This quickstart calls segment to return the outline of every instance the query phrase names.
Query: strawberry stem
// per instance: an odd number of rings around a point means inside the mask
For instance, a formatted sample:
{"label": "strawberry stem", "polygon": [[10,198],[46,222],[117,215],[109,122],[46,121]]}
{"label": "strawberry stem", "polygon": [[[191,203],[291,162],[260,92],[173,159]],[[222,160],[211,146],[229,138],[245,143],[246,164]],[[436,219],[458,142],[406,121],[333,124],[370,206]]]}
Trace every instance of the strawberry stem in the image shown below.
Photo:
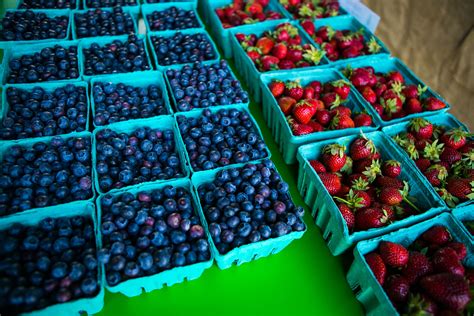
{"label": "strawberry stem", "polygon": [[418,213],[421,213],[421,210],[406,197],[404,195],[403,200]]}

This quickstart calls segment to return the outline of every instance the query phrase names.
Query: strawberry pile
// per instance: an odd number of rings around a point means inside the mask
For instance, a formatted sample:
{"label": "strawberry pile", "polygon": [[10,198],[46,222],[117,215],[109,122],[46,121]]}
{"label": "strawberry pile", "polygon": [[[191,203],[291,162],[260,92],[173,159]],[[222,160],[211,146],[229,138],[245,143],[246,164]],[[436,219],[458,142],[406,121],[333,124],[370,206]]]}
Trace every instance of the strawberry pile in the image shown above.
{"label": "strawberry pile", "polygon": [[306,20],[300,23],[305,31],[314,39],[317,44],[321,46],[326,53],[327,58],[332,61],[336,61],[340,59],[354,58],[360,56],[376,54],[380,52],[382,48],[373,36],[367,41],[364,39],[364,29],[354,32],[350,30],[335,30],[329,26],[323,26],[316,30],[312,20]]}
{"label": "strawberry pile", "polygon": [[387,295],[396,309],[403,315],[462,315],[471,300],[470,287],[474,287],[474,270],[463,266],[462,262],[467,253],[466,246],[460,242],[453,241],[450,232],[443,226],[435,226],[425,232],[407,249],[402,245],[386,241],[381,242],[377,251],[370,253],[365,256],[366,261],[378,281],[383,287]]}
{"label": "strawberry pile", "polygon": [[344,73],[361,94],[366,101],[370,103],[384,121],[389,121],[393,119],[405,117],[410,114],[419,113],[425,111],[435,111],[445,108],[446,104],[440,100],[434,97],[423,97],[428,87],[423,87],[410,84],[405,85],[405,79],[399,71],[393,71],[386,73],[376,73],[373,67],[365,67],[353,69],[349,67],[345,69]]}
{"label": "strawberry pile", "polygon": [[225,29],[241,25],[253,24],[267,20],[272,20],[281,19],[282,15],[278,12],[266,9],[270,1],[268,0],[234,0],[233,3],[227,6],[215,9],[215,11]]}
{"label": "strawberry pile", "polygon": [[285,115],[294,135],[298,136],[328,130],[333,130],[351,128],[363,126],[370,126],[372,123],[372,117],[365,113],[352,113],[351,109],[346,106],[350,92],[351,86],[347,81],[339,80],[326,83],[322,83],[318,81],[314,81],[303,87],[298,80],[283,82],[279,80],[274,80],[269,84],[269,88],[272,94],[276,99],[281,110]]}
{"label": "strawberry pile", "polygon": [[406,132],[395,135],[394,139],[406,152],[410,158],[414,160],[417,166],[431,184],[450,207],[454,207],[458,204],[465,201],[474,199],[474,141],[469,138],[469,134],[461,128],[449,129],[439,125],[434,125],[428,120],[421,118],[411,119]]}
{"label": "strawberry pile", "polygon": [[324,18],[329,17],[336,16],[340,14],[340,6],[338,0],[323,0],[319,1],[309,0],[279,0],[279,1],[287,11],[291,13],[295,19],[309,19]]}
{"label": "strawberry pile", "polygon": [[310,161],[311,166],[318,174],[325,187],[334,200],[345,221],[350,232],[360,231],[387,226],[393,222],[421,212],[410,200],[408,195],[410,190],[408,183],[400,179],[402,168],[400,162],[393,160],[382,161],[380,154],[377,150],[373,141],[362,135],[352,142],[349,149],[349,154],[346,154],[346,146],[335,144],[324,146],[320,159]]}
{"label": "strawberry pile", "polygon": [[312,44],[302,44],[302,40],[298,30],[295,26],[289,23],[282,23],[277,26],[274,31],[267,31],[259,38],[254,34],[246,35],[242,33],[237,33],[236,37],[248,56],[255,64],[259,70],[263,72],[281,69],[289,69],[306,67],[318,65],[324,55],[323,51],[316,49]]}

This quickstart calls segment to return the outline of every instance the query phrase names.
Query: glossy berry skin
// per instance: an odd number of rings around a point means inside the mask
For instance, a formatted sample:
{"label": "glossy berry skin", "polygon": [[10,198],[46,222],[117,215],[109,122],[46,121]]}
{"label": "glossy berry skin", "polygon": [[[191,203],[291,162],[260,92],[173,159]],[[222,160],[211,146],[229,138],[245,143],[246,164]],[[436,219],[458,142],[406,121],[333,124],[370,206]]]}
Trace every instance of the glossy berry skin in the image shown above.
{"label": "glossy berry skin", "polygon": [[96,296],[99,292],[98,265],[88,265],[85,259],[95,261],[96,247],[93,223],[91,217],[81,216],[73,217],[47,218],[32,226],[26,226],[16,223],[0,232],[0,280],[2,295],[0,302],[0,310],[8,315],[15,315],[42,309],[55,304]]}
{"label": "glossy berry skin", "polygon": [[165,66],[179,64],[192,63],[198,61],[203,61],[216,59],[218,55],[212,44],[212,42],[206,33],[186,34],[179,32],[170,37],[156,36],[151,36],[151,41],[158,60],[158,65]]}
{"label": "glossy berry skin", "polygon": [[0,30],[0,41],[26,41],[33,40],[56,39],[67,39],[67,35],[69,19],[67,16],[62,16],[48,17],[45,13],[28,10],[26,11],[7,11],[1,22],[2,27]]}
{"label": "glossy berry skin", "polygon": [[[270,160],[265,160],[260,164],[248,164],[243,167],[226,169],[219,171],[212,182],[205,183],[198,187],[198,192],[203,211],[208,224],[211,237],[220,253],[224,254],[233,249],[240,246],[286,235],[294,231],[303,231],[307,228],[302,220],[304,212],[302,208],[295,205],[292,201],[288,191],[288,185],[283,181]],[[283,211],[281,204],[286,205]]]}
{"label": "glossy berry skin", "polygon": [[112,7],[119,6],[134,6],[138,5],[138,1],[136,0],[86,0],[86,4],[88,8]]}
{"label": "glossy berry skin", "polygon": [[34,208],[40,208],[80,200],[86,200],[92,197],[91,140],[89,136],[83,137],[71,137],[64,139],[55,136],[48,143],[42,142],[37,142],[32,145],[13,145],[7,149],[2,159],[0,171],[0,215],[12,214]]}
{"label": "glossy berry skin", "polygon": [[146,87],[137,87],[130,85],[126,85],[122,83],[99,82],[94,84],[92,91],[92,96],[94,100],[95,107],[94,124],[98,126],[134,119],[147,118],[165,114],[169,114],[165,104],[162,89],[157,85],[151,84]]}
{"label": "glossy berry skin", "polygon": [[92,43],[89,48],[83,48],[84,58],[84,74],[90,76],[95,75],[115,73],[125,73],[129,72],[147,70],[151,69],[147,57],[144,40],[132,34],[128,36],[128,39],[124,42],[117,40],[102,46],[97,43]]}
{"label": "glossy berry skin", "polygon": [[135,32],[134,21],[130,13],[126,12],[125,13],[121,7],[115,7],[110,11],[101,9],[101,8],[88,10],[84,13],[78,13],[74,14],[75,30],[73,30],[78,38],[102,36],[109,36],[126,34]]}
{"label": "glossy berry skin", "polygon": [[192,28],[199,28],[200,24],[197,18],[194,10],[187,10],[179,8],[173,6],[161,11],[154,11],[147,15],[146,18],[150,26],[151,31],[178,30]]}
{"label": "glossy berry skin", "polygon": [[110,253],[110,256],[102,256],[102,261],[105,265],[106,279],[109,286],[113,286],[130,279],[153,275],[172,268],[209,260],[210,256],[209,245],[193,205],[191,193],[185,188],[168,185],[158,189],[152,189],[136,193],[126,192],[118,194],[105,194],[100,202],[102,212],[101,219],[102,244],[104,248],[98,253]]}
{"label": "glossy berry skin", "polygon": [[110,129],[100,130],[96,135],[96,153],[97,157],[96,168],[99,180],[100,189],[104,192],[144,182],[160,180],[183,177],[184,175],[181,169],[181,163],[175,147],[174,135],[172,130],[153,130],[148,127],[140,127],[129,133],[120,133]]}
{"label": "glossy berry skin", "polygon": [[22,0],[19,9],[76,9],[76,0]]}
{"label": "glossy berry skin", "polygon": [[176,101],[175,105],[178,111],[188,111],[197,108],[203,108],[218,105],[224,105],[244,103],[250,102],[247,92],[243,90],[238,80],[233,76],[229,66],[225,60],[208,65],[204,65],[196,62],[192,65],[186,65],[179,69],[170,69],[165,72],[170,84],[172,92]]}
{"label": "glossy berry skin", "polygon": [[191,167],[195,170],[207,170],[235,163],[242,163],[267,157],[267,151],[266,146],[257,129],[253,123],[248,112],[243,110],[231,109],[222,109],[214,113],[208,109],[204,109],[199,117],[193,117],[177,116],[177,122],[191,162]]}
{"label": "glossy berry skin", "polygon": [[6,96],[9,109],[1,123],[0,130],[0,138],[5,140],[18,139],[65,134],[76,131],[79,132],[86,130],[88,108],[87,107],[87,94],[86,87],[80,87],[70,84],[59,87],[51,91],[47,91],[38,86],[28,90],[13,87],[9,87],[6,92]]}
{"label": "glossy berry skin", "polygon": [[8,61],[7,72],[7,83],[28,83],[60,80],[75,79],[79,78],[78,59],[78,55],[77,46],[73,46],[65,47],[58,44],[53,46],[44,48],[39,51],[32,54],[28,54],[13,58]]}

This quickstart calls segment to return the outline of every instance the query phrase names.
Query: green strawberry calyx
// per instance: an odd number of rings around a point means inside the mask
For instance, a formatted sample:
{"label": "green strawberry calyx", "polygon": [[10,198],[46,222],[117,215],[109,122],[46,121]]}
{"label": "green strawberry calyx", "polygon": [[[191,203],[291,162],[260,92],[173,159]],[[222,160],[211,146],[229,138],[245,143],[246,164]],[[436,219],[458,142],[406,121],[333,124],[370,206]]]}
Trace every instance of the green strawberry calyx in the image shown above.
{"label": "green strawberry calyx", "polygon": [[382,48],[378,43],[375,38],[375,37],[372,36],[370,40],[368,41],[367,46],[368,50],[371,54],[375,54],[380,52]]}
{"label": "green strawberry calyx", "polygon": [[438,144],[438,139],[436,139],[432,144],[427,143],[423,151],[423,156],[431,161],[438,162],[440,161],[440,154],[444,148],[444,144]]}
{"label": "green strawberry calyx", "polygon": [[318,65],[325,54],[326,53],[322,50],[317,49],[313,46],[311,44],[311,48],[304,51],[306,52],[303,55],[303,57],[305,61],[313,63],[314,65]]}

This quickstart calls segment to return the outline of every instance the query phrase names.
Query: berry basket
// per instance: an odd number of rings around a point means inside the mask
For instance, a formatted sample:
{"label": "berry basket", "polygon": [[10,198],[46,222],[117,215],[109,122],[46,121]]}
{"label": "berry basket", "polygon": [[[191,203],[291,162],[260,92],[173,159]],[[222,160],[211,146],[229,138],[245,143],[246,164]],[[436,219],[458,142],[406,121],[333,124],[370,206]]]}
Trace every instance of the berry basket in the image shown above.
{"label": "berry basket", "polygon": [[[178,153],[182,172],[185,178],[189,176],[189,167],[186,159],[185,152],[174,117],[170,115],[164,115],[158,117],[121,122],[101,127],[95,129],[93,133],[92,158],[94,180],[97,192],[101,195],[108,193],[113,193],[125,189],[129,189],[148,183],[148,182],[132,185],[119,189],[113,189],[107,192],[103,192],[100,187],[98,174],[96,169],[97,165],[97,154],[96,147],[97,145],[96,134],[102,130],[109,129],[121,133],[130,133],[140,127],[149,127],[152,129],[157,129],[161,130],[166,129],[170,129],[173,131],[175,146],[175,151]],[[163,180],[152,181],[155,183],[166,181],[170,181],[171,179]]]}
{"label": "berry basket", "polygon": [[62,83],[52,82],[41,83],[25,84],[16,84],[14,85],[8,84],[3,87],[2,96],[2,104],[0,112],[0,126],[3,126],[3,120],[5,119],[10,108],[7,98],[7,93],[8,88],[12,87],[29,91],[36,87],[42,87],[45,91],[52,92],[58,88],[66,86],[68,83],[76,87],[81,87],[85,89],[87,101],[87,119],[85,128],[85,132],[89,130],[90,110],[90,103],[88,91],[88,87],[87,83],[81,81],[81,82]]}
{"label": "berry basket", "polygon": [[441,225],[445,226],[452,235],[455,240],[465,243],[467,247],[467,255],[463,262],[466,267],[474,267],[474,255],[473,248],[469,246],[469,239],[461,228],[450,214],[444,213],[434,218],[380,237],[358,243],[354,250],[354,261],[351,266],[347,275],[347,280],[352,289],[356,292],[356,297],[364,306],[367,315],[399,315],[387,295],[378,282],[363,256],[377,249],[381,241],[388,241],[401,244],[406,247],[412,243],[423,233],[434,226]]}
{"label": "berry basket", "polygon": [[[372,66],[376,72],[381,72],[386,73],[392,71],[399,71],[405,79],[405,84],[411,84],[425,86],[425,85],[403,62],[396,58],[384,56],[374,56],[359,60],[349,64],[349,66],[353,69]],[[434,111],[425,111],[418,113],[410,114],[404,117],[393,119],[389,121],[384,120],[376,113],[380,121],[382,126],[392,125],[418,117],[425,117],[448,111],[451,107],[441,96],[428,87],[427,91],[423,94],[427,97],[434,97],[439,99],[446,104],[446,107],[442,109]],[[356,93],[358,98],[368,107],[372,107],[358,91]],[[346,66],[340,65],[340,71]]]}
{"label": "berry basket", "polygon": [[[125,7],[129,7],[135,15],[139,15],[140,11],[140,0],[135,0],[135,4],[127,5],[129,4],[124,4],[116,5],[123,8]],[[82,0],[82,8],[85,9],[89,9],[98,8],[95,6],[91,6],[87,4],[90,1],[95,1],[93,0]],[[109,7],[113,7],[115,5],[111,5],[116,2],[114,1],[107,1],[110,3]],[[105,0],[100,0],[103,1]],[[129,1],[131,0],[127,0]]]}
{"label": "berry basket", "polygon": [[[232,28],[231,31],[230,41],[234,55],[235,68],[239,70],[240,74],[249,87],[251,94],[255,97],[256,102],[260,102],[262,98],[262,93],[260,83],[260,76],[263,74],[272,74],[281,72],[281,70],[275,70],[262,73],[256,67],[253,61],[247,56],[236,37],[235,38],[236,33],[242,33],[246,35],[253,34],[260,36],[265,32],[274,30],[278,25],[285,22],[278,20],[255,25],[242,26],[237,29]],[[310,44],[311,40],[305,32],[300,27],[297,22],[290,22],[292,25],[297,27],[302,40],[302,44]],[[298,71],[319,68],[325,68],[329,67],[327,58],[323,56],[319,65],[303,68],[298,68],[293,70]],[[320,47],[316,46],[314,47],[318,48]]]}
{"label": "berry basket", "polygon": [[107,75],[101,76],[97,78],[92,78],[91,83],[91,97],[90,95],[92,114],[92,119],[94,127],[99,127],[94,123],[95,113],[95,103],[94,99],[93,94],[94,85],[98,83],[103,83],[107,82],[116,84],[121,83],[135,87],[147,87],[151,85],[157,85],[161,90],[164,101],[167,114],[172,114],[173,112],[170,104],[167,90],[165,82],[163,78],[163,73],[156,71],[145,71],[143,72],[136,72],[128,74],[117,74]]}
{"label": "berry basket", "polygon": [[278,105],[268,86],[272,81],[276,79],[284,81],[289,79],[294,80],[299,80],[302,85],[308,84],[312,81],[317,80],[323,82],[344,79],[341,73],[334,69],[318,70],[314,70],[287,71],[283,71],[276,73],[262,75],[260,84],[262,92],[263,114],[265,120],[269,126],[283,156],[285,163],[292,164],[296,162],[296,156],[298,147],[311,142],[340,137],[358,133],[359,131],[368,132],[375,131],[379,125],[375,111],[361,102],[356,96],[355,92],[351,92],[356,89],[351,86],[351,91],[348,99],[350,104],[351,109],[360,112],[365,111],[372,116],[374,120],[371,126],[351,128],[347,129],[322,131],[300,136],[295,136],[289,126],[285,116]]}
{"label": "berry basket", "polygon": [[[280,10],[284,13],[285,17],[291,20],[296,20],[292,13],[285,9],[283,5],[281,4],[282,0],[277,0],[275,1],[278,7],[280,7]],[[340,3],[339,11],[339,15],[337,16],[345,16],[349,14],[344,8],[342,3]],[[318,20],[320,20],[319,18]]]}
{"label": "berry basket", "polygon": [[[77,46],[78,73],[78,77],[69,79],[58,80],[54,80],[54,82],[66,82],[81,81],[83,71],[82,70],[82,54],[79,52],[80,48],[80,41],[61,41],[56,44],[54,43],[48,43],[28,45],[22,45],[18,46],[10,47],[4,50],[2,76],[2,84],[7,84],[8,76],[10,72],[9,63],[13,58],[18,58],[24,55],[30,55],[35,53],[39,53],[43,48],[51,48],[58,45],[64,48],[68,48],[73,46]],[[53,80],[49,81],[42,81],[45,82],[52,82]],[[35,83],[41,83],[40,81]]]}
{"label": "berry basket", "polygon": [[[36,225],[42,220],[49,217],[56,218],[78,216],[84,216],[91,217],[94,225],[94,230],[98,231],[98,224],[96,214],[95,205],[91,202],[80,201],[68,204],[55,206],[46,208],[40,208],[25,212],[20,214],[16,214],[8,218],[0,219],[0,230],[6,230],[14,224],[21,224],[25,226],[32,226]],[[86,312],[89,314],[96,314],[102,310],[104,303],[103,269],[98,265],[98,278],[100,289],[95,297],[87,298],[83,298],[70,302],[52,305],[40,310],[33,311],[26,314],[36,316],[59,315],[64,316]],[[99,237],[95,233],[95,242],[98,249],[99,246]]]}
{"label": "berry basket", "polygon": [[456,208],[452,213],[455,218],[463,229],[468,237],[470,241],[471,245],[474,245],[474,237],[467,229],[463,222],[466,221],[474,221],[474,205],[471,204]]}
{"label": "berry basket", "polygon": [[[68,8],[72,10],[74,9],[78,9],[80,5],[80,1],[82,0],[70,0],[71,4],[71,8]],[[34,9],[32,8],[23,8],[21,7],[24,3],[26,1],[22,0],[17,0],[16,3],[17,3],[16,8],[21,9]],[[30,2],[35,2],[34,0],[30,0]],[[57,9],[51,9],[54,10],[59,10]]]}
{"label": "berry basket", "polygon": [[[197,7],[197,0],[172,0],[174,1],[168,0],[150,0],[152,1],[146,0],[141,0],[142,5],[148,4],[165,3],[173,2],[178,3],[187,3],[185,2],[193,3],[194,7]],[[155,2],[152,2],[153,1]]]}
{"label": "berry basket", "polygon": [[365,135],[368,139],[372,140],[379,151],[383,160],[393,159],[401,162],[402,168],[400,179],[407,181],[410,187],[410,196],[416,198],[418,207],[426,211],[418,215],[413,215],[384,227],[350,233],[346,224],[340,212],[333,199],[308,161],[318,158],[325,145],[337,143],[348,147],[360,135],[354,135],[301,146],[298,151],[297,158],[299,163],[298,178],[298,189],[306,204],[310,207],[316,223],[323,231],[323,236],[327,243],[332,255],[339,255],[348,249],[352,245],[360,241],[382,235],[400,228],[409,226],[432,217],[444,211],[444,206],[431,187],[414,171],[401,153],[396,150],[386,135],[381,132],[373,132]]}
{"label": "berry basket", "polygon": [[205,29],[184,29],[186,30],[170,31],[148,32],[147,35],[148,43],[151,53],[153,57],[154,63],[156,69],[164,72],[164,71],[172,66],[189,64],[193,64],[191,63],[177,64],[166,66],[161,65],[159,61],[154,47],[151,38],[154,36],[159,36],[167,38],[171,37],[177,33],[181,33],[185,35],[205,34],[207,38],[211,44],[215,53],[215,58],[207,61],[216,61],[220,60],[220,56],[217,47],[210,36]]}
{"label": "berry basket", "polygon": [[[293,241],[302,237],[306,230],[302,231],[295,231],[280,237],[272,238],[254,243],[241,246],[233,249],[225,254],[220,254],[210,235],[208,224],[205,218],[203,208],[200,202],[198,204],[199,214],[207,235],[209,236],[211,251],[219,268],[223,270],[231,267],[234,265],[239,265],[278,253],[281,251]],[[199,172],[192,175],[191,179],[195,194],[199,200],[198,189],[201,185],[212,182],[215,178],[219,170],[242,167],[247,164],[238,164],[240,165],[227,166],[221,169]],[[265,160],[249,163],[254,164],[260,163]],[[276,170],[276,166],[272,168]]]}
{"label": "berry basket", "polygon": [[163,11],[169,8],[174,7],[184,10],[189,11],[194,11],[197,20],[199,25],[199,27],[193,29],[204,29],[205,27],[203,22],[200,17],[196,7],[196,2],[182,2],[170,2],[166,3],[146,4],[141,5],[141,12],[146,28],[147,32],[152,32],[147,16],[155,11]]}
{"label": "berry basket", "polygon": [[[194,280],[200,277],[204,271],[212,266],[213,262],[213,254],[210,250],[210,260],[197,263],[191,265],[174,268],[160,272],[154,275],[137,278],[124,281],[114,286],[109,286],[105,280],[105,268],[102,264],[102,269],[104,273],[103,283],[108,290],[113,293],[119,292],[129,297],[137,296],[145,292],[147,293],[168,286],[184,282],[186,280]],[[159,183],[149,183],[140,185],[115,192],[113,195],[118,195],[125,192],[136,194],[141,191],[161,189],[169,185],[186,188],[190,193],[193,199],[193,208],[195,213],[199,213],[199,202],[192,188],[190,180],[185,178]],[[101,218],[102,216],[101,201],[105,196],[100,196],[97,200],[97,205],[98,227],[101,227]],[[100,248],[102,246],[102,238],[100,229],[97,230]],[[209,235],[207,234],[208,243],[212,244]]]}
{"label": "berry basket", "polygon": [[[206,22],[209,26],[210,31],[213,37],[216,41],[218,45],[222,50],[225,58],[228,59],[232,58],[233,54],[232,48],[229,42],[231,36],[231,30],[237,32],[243,26],[249,25],[245,24],[239,26],[235,26],[231,28],[223,28],[222,24],[220,20],[215,11],[217,9],[231,4],[234,2],[231,0],[219,0],[217,1],[213,1],[209,3],[204,11],[207,18]],[[277,21],[283,22],[288,21],[284,15],[283,9],[274,2],[270,2],[268,6],[264,9],[275,11],[281,14],[283,16]],[[267,20],[265,21],[259,22],[250,25],[264,25],[268,23],[277,20]]]}
{"label": "berry basket", "polygon": [[[52,18],[60,16],[66,16],[68,19],[68,24],[65,38],[53,38],[38,40],[31,40],[9,41],[0,41],[0,48],[5,48],[22,44],[33,44],[52,43],[56,43],[62,41],[68,40],[70,35],[71,29],[71,23],[72,15],[70,10],[42,9],[36,9],[32,10],[35,14],[44,13],[47,17]],[[23,12],[28,11],[23,9],[7,9],[6,13],[10,12],[14,13],[15,12]]]}
{"label": "berry basket", "polygon": [[[422,179],[426,179],[424,175],[418,168],[413,160],[409,158],[409,157],[402,147],[401,147],[391,138],[398,134],[406,131],[410,122],[406,121],[394,125],[382,127],[382,131],[389,136],[390,140],[395,148],[400,154],[404,156],[411,168],[417,172]],[[449,113],[443,112],[436,115],[430,116],[425,119],[429,120],[432,124],[445,126],[449,128],[461,128],[469,132],[469,129],[455,117]],[[463,207],[473,203],[473,201],[466,201],[457,205],[456,208]],[[435,190],[435,194],[443,203],[445,207],[449,207],[446,204]],[[426,181],[431,188],[433,186]]]}

